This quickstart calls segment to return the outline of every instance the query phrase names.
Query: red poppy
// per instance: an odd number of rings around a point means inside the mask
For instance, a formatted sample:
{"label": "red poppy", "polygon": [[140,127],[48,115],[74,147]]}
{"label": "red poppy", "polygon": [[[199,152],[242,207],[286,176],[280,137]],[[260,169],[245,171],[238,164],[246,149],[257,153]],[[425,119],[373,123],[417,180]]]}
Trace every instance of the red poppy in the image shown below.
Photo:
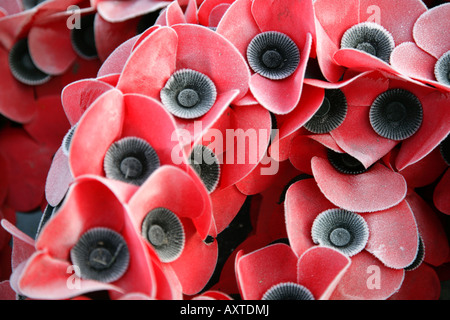
{"label": "red poppy", "polygon": [[[36,241],[36,252],[26,261],[17,283],[19,291],[28,297],[39,299],[65,299],[81,295],[88,292],[103,290],[108,290],[112,298],[117,298],[125,293],[138,292],[154,297],[159,295],[157,285],[168,281],[158,278],[164,275],[156,270],[159,262],[151,256],[135,230],[127,211],[114,190],[109,188],[102,180],[87,176],[77,180],[69,191],[66,199],[57,214],[51,218],[43,228]],[[108,212],[108,219],[97,212]],[[96,248],[87,250],[93,242]],[[90,268],[93,263],[97,268]]]}
{"label": "red poppy", "polygon": [[236,259],[236,277],[243,300],[254,300],[269,299],[282,300],[286,299],[309,300],[313,299],[324,300],[328,299],[336,286],[346,272],[350,265],[350,259],[333,248],[317,247],[311,248],[298,257],[286,244],[274,244],[244,255],[240,254]]}
{"label": "red poppy", "polygon": [[[398,290],[402,283],[404,275],[404,269],[412,264],[417,256],[419,244],[419,232],[414,213],[407,201],[403,201],[399,204],[389,209],[375,212],[358,214],[354,213],[348,214],[341,211],[324,197],[314,179],[306,179],[293,184],[287,191],[285,204],[286,226],[291,246],[296,254],[300,254],[317,243],[332,246],[339,250],[349,251],[351,256],[352,264],[333,295],[337,299],[347,299],[352,297],[358,299],[385,299]],[[368,266],[371,266],[384,280],[381,290],[371,290],[367,285]],[[336,242],[332,238],[332,233],[337,233],[340,228],[346,229],[348,233],[353,235],[353,240],[343,245],[342,238],[338,235]],[[337,217],[352,216],[351,223],[345,223],[345,227],[341,226],[333,227],[333,215]],[[331,231],[328,244],[326,236]],[[351,252],[350,243],[355,250]],[[328,216],[328,221],[322,218]],[[361,242],[355,239],[362,239]],[[398,230],[403,230],[399,234]]]}
{"label": "red poppy", "polygon": [[[322,72],[326,79],[332,82],[339,81],[346,67],[362,71],[375,70],[375,69],[398,73],[389,64],[389,56],[394,47],[406,41],[412,41],[413,37],[412,32],[414,24],[418,17],[428,9],[420,0],[409,0],[393,2],[385,1],[373,1],[355,0],[344,2],[340,2],[325,0],[314,1],[317,35],[317,57]],[[403,14],[407,8],[409,14]],[[376,38],[375,42],[371,41],[372,37]],[[348,37],[352,41],[347,41]],[[359,37],[363,38],[361,42]]]}
{"label": "red poppy", "polygon": [[[205,188],[201,185],[200,181],[192,179],[189,174],[173,166],[163,166],[154,173],[136,192],[127,203],[136,230],[142,237],[149,248],[153,248],[161,260],[164,271],[175,275],[179,281],[183,293],[189,295],[196,294],[201,291],[211,277],[216,265],[218,253],[217,241],[215,239],[216,234],[207,234],[214,229],[210,226],[213,222],[210,200]],[[171,234],[171,240],[166,243],[161,242],[159,236]]]}
{"label": "red poppy", "polygon": [[395,69],[408,76],[448,92],[450,89],[450,81],[448,78],[448,71],[445,66],[445,59],[449,60],[450,40],[448,34],[441,30],[447,30],[450,26],[447,18],[450,13],[450,3],[445,3],[430,9],[423,13],[417,20],[414,25],[413,34],[414,41],[405,42],[396,47],[393,52],[391,58],[391,64]]}
{"label": "red poppy", "polygon": [[[297,105],[301,95],[306,67],[310,54],[312,42],[315,37],[315,31],[312,1],[272,1],[269,5],[266,1],[237,0],[229,7],[217,27],[217,33],[222,35],[234,44],[242,56],[246,58],[253,71],[249,83],[251,93],[260,104],[275,114],[285,114],[291,112]],[[270,4],[271,10],[266,9]],[[285,62],[280,63],[281,59]]]}
{"label": "red poppy", "polygon": [[[213,31],[203,26],[186,24],[181,24],[171,27],[154,27],[144,33],[136,43],[133,51],[125,65],[117,84],[117,88],[125,93],[139,93],[162,101],[164,105],[174,116],[177,126],[190,131],[193,140],[197,139],[199,135],[208,129],[223,113],[231,102],[243,96],[247,92],[249,72],[245,62],[236,49],[222,37]],[[204,131],[195,135],[194,130],[194,123],[201,120]],[[187,90],[180,84],[189,83],[191,87]],[[202,94],[198,91],[204,82],[205,86]],[[194,108],[188,107],[195,104]]]}
{"label": "red poppy", "polygon": [[[448,103],[448,97],[434,89],[390,75],[373,72],[360,77],[340,88],[347,100],[348,109],[345,119],[341,125],[329,133],[342,150],[356,158],[367,168],[385,155],[401,142],[399,154],[395,165],[397,169],[401,170],[421,159],[434,149],[446,136],[450,129],[448,123],[444,120],[448,118],[447,108],[441,107]],[[413,117],[413,113],[408,114],[410,121],[397,122],[402,116],[397,114],[400,118],[390,119],[395,114],[385,113],[381,110],[395,101],[399,101],[409,96],[413,105],[417,106],[417,115]],[[390,127],[389,123],[397,125],[394,133],[390,134],[382,133],[384,129]],[[367,90],[366,94],[360,95],[360,89],[362,85]],[[389,119],[386,122],[380,119]],[[384,124],[377,123],[379,121]]]}

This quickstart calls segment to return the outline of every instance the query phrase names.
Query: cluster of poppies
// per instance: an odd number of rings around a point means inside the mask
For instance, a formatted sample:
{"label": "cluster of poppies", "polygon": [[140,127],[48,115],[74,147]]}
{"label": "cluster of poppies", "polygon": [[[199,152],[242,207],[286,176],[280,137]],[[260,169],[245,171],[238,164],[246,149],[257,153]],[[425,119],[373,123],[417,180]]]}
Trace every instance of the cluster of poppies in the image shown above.
{"label": "cluster of poppies", "polygon": [[[450,174],[450,33],[450,2],[413,0],[120,0],[0,0],[0,124],[0,297],[7,299],[278,300],[332,300],[439,299],[443,282],[450,279],[450,248],[448,239]],[[37,210],[44,212],[34,238],[17,227],[15,213]]]}

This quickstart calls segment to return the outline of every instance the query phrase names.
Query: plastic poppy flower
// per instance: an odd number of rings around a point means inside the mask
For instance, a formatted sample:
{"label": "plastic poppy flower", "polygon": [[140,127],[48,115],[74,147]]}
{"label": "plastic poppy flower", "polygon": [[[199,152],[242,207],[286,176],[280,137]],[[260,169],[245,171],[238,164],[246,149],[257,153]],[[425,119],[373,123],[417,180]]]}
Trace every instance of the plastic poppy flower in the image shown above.
{"label": "plastic poppy flower", "polygon": [[[330,132],[330,134],[342,150],[359,160],[367,168],[385,155],[396,146],[401,146],[395,165],[397,169],[401,170],[421,159],[434,149],[447,135],[450,129],[446,121],[448,109],[443,107],[449,100],[448,96],[432,88],[391,75],[376,72],[372,72],[357,79],[339,89],[345,94],[348,106],[348,111],[345,119],[340,126]],[[367,88],[367,93],[362,96],[359,92],[361,86]]]}
{"label": "plastic poppy flower", "polygon": [[209,195],[199,179],[195,180],[186,172],[173,166],[163,166],[154,173],[133,195],[127,203],[136,230],[149,248],[153,248],[161,261],[164,269],[170,274],[175,274],[178,279],[183,293],[189,295],[197,294],[206,284],[210,278],[216,266],[218,251],[217,242],[215,238],[216,234],[211,234],[213,220]]}
{"label": "plastic poppy flower", "polygon": [[240,255],[236,258],[236,274],[242,298],[246,300],[327,300],[351,264],[350,259],[335,249],[322,247],[312,248],[304,252],[301,256],[297,256],[290,247],[284,244],[273,244],[248,254]]}
{"label": "plastic poppy flower", "polygon": [[[238,52],[228,41],[218,34],[203,26],[187,24],[179,24],[171,27],[159,27],[151,28],[141,35],[124,67],[116,87],[124,93],[138,93],[161,101],[166,109],[172,114],[178,127],[190,131],[192,139],[196,139],[209,128],[223,113],[231,102],[245,95],[248,89],[249,70],[245,62]],[[204,132],[194,133],[194,124],[201,121]]]}
{"label": "plastic poppy flower", "polygon": [[269,113],[264,107],[257,106],[230,106],[208,131],[198,139],[188,151],[188,160],[191,166],[200,178],[210,194],[213,205],[213,210],[218,234],[224,230],[235,217],[245,200],[246,195],[238,189],[237,185],[259,167],[269,143],[271,132],[271,118]]}
{"label": "plastic poppy flower", "polygon": [[450,55],[450,40],[447,33],[439,31],[448,29],[449,25],[447,17],[450,15],[450,3],[446,3],[432,8],[423,13],[417,20],[414,25],[413,33],[414,41],[405,42],[396,47],[392,53],[391,58],[391,63],[394,68],[407,76],[431,85],[445,91],[450,91],[449,67]]}
{"label": "plastic poppy flower", "polygon": [[163,26],[170,26],[181,23],[198,24],[198,18],[197,13],[198,9],[197,0],[176,0],[178,1],[173,1],[166,7],[162,10],[160,15],[156,20],[155,24]]}
{"label": "plastic poppy flower", "polygon": [[[389,209],[370,213],[358,213],[342,209],[335,206],[324,197],[314,179],[306,179],[295,183],[288,189],[285,203],[286,227],[292,249],[297,255],[301,255],[307,249],[316,245],[332,247],[351,257],[352,264],[332,295],[332,299],[385,299],[389,297],[399,289],[404,279],[404,270],[414,262],[417,256],[419,244],[419,233],[414,214],[407,202],[403,201],[398,205]],[[383,277],[383,286],[377,290],[369,289],[367,275],[369,271]],[[397,230],[402,230],[400,235]]]}
{"label": "plastic poppy flower", "polygon": [[199,24],[213,28],[216,28],[224,14],[235,0],[204,0],[198,9],[198,22]]}
{"label": "plastic poppy flower", "polygon": [[[87,177],[78,179],[70,190],[64,203],[56,215],[45,225],[36,241],[36,251],[26,262],[17,283],[20,291],[27,297],[41,299],[65,299],[81,295],[88,292],[107,290],[113,299],[129,292],[139,292],[153,297],[157,295],[157,276],[163,275],[155,271],[153,258],[149,254],[135,229],[125,208],[113,190],[99,180]],[[104,213],[109,216],[105,219]]]}
{"label": "plastic poppy flower", "polygon": [[[395,2],[354,0],[343,2],[324,0],[314,1],[317,35],[317,58],[324,77],[329,81],[334,82],[338,81],[346,68],[355,69],[361,71],[375,70],[375,69],[398,73],[388,64],[393,48],[404,42],[413,40],[412,30],[415,22],[419,16],[427,10],[423,2],[418,0],[408,0]],[[404,14],[407,9],[409,14]]]}
{"label": "plastic poppy flower", "polygon": [[[107,91],[95,100],[79,120],[70,143],[69,156],[69,164],[71,172],[74,178],[86,174],[91,174],[125,182],[139,187],[159,166],[167,164],[173,164],[185,169],[187,164],[182,159],[176,165],[172,157],[172,151],[180,148],[178,138],[175,133],[175,125],[172,118],[158,101],[141,95],[133,94],[123,94],[119,91],[114,89]],[[152,125],[147,125],[150,120]],[[91,137],[97,137],[94,141]]]}
{"label": "plastic poppy flower", "polygon": [[[232,42],[247,61],[252,71],[252,75],[249,82],[250,90],[255,99],[263,106],[275,114],[287,114],[295,108],[299,101],[301,94],[306,65],[310,55],[312,42],[315,35],[314,19],[312,1],[265,1],[237,0],[229,7],[217,27],[217,32]],[[266,10],[269,5],[272,10]]]}

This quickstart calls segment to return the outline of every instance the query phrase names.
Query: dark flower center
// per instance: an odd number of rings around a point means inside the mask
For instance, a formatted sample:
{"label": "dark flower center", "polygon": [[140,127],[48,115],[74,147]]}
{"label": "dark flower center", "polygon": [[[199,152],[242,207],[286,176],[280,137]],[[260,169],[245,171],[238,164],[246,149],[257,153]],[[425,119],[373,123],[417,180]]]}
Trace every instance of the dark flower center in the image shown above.
{"label": "dark flower center", "polygon": [[347,153],[342,153],[336,152],[328,148],[327,155],[328,159],[331,165],[338,171],[345,174],[360,174],[366,172],[367,170],[361,162]]}
{"label": "dark flower center", "polygon": [[283,33],[272,31],[261,33],[254,37],[248,46],[247,51],[247,59],[249,64],[253,71],[267,78],[274,80],[284,79],[294,73],[298,66],[300,61],[300,52],[294,41]]}
{"label": "dark flower center", "polygon": [[361,216],[353,212],[341,209],[329,209],[319,214],[314,221],[311,232],[314,243],[321,245],[334,247],[335,248],[348,256],[352,256],[363,250],[368,240],[369,233],[367,224]]}
{"label": "dark flower center", "polygon": [[89,14],[81,17],[80,22],[80,28],[73,28],[71,31],[71,36],[72,44],[73,48],[77,54],[83,58],[88,59],[92,59],[97,58],[98,55],[95,42],[94,22],[95,18],[95,14]]}
{"label": "dark flower center", "polygon": [[450,165],[450,135],[446,135],[448,136],[439,144],[439,149],[442,157],[447,164],[448,165]]}
{"label": "dark flower center", "polygon": [[48,0],[22,0],[23,6],[25,10],[27,10],[39,5]]}
{"label": "dark flower center", "polygon": [[442,83],[446,85],[450,85],[450,51],[448,51],[442,55],[435,64],[434,73],[437,81]]}
{"label": "dark flower center", "polygon": [[423,114],[422,106],[420,101],[412,92],[402,89],[390,89],[377,97],[372,104],[369,114],[371,126],[379,135],[388,139],[397,140],[403,140],[408,138],[414,134],[420,127],[422,122]]}
{"label": "dark flower center", "polygon": [[347,102],[346,98],[344,94],[341,90],[337,89],[326,89],[324,99],[320,107],[316,112],[311,119],[306,122],[304,126],[308,131],[315,133],[327,133],[335,129],[341,125],[345,119],[347,112]]}
{"label": "dark flower center", "polygon": [[38,68],[34,63],[30,54],[28,46],[28,42],[27,37],[18,41],[12,48],[9,53],[9,62],[10,70],[15,79],[22,83],[29,85],[39,85],[44,83],[50,80],[51,76],[45,73]]}
{"label": "dark flower center", "polygon": [[137,185],[141,185],[160,165],[159,158],[155,150],[143,139],[135,137],[127,137],[113,143],[108,150],[104,159],[104,168],[106,177],[113,179],[122,181]]}
{"label": "dark flower center", "polygon": [[207,113],[211,109],[215,102],[217,94],[215,85],[214,84],[209,77],[197,71],[189,69],[182,69],[175,72],[169,79],[160,93],[160,97],[163,104],[170,113],[180,118],[187,119],[192,119],[200,117]]}
{"label": "dark flower center", "polygon": [[148,213],[144,219],[141,226],[141,233],[153,247],[157,253],[161,261],[167,263],[176,260],[181,254],[184,248],[185,242],[185,235],[183,226],[180,220],[175,213],[166,208],[155,208]]}
{"label": "dark flower center", "polygon": [[341,40],[341,48],[352,48],[360,50],[377,57],[389,64],[390,56],[395,46],[394,40],[391,34],[384,28],[380,25],[372,22],[364,22],[353,26],[345,32]]}
{"label": "dark flower center", "polygon": [[268,289],[264,295],[263,294],[262,300],[314,300],[312,293],[305,287],[296,283],[290,282],[284,282],[275,285]]}
{"label": "dark flower center", "polygon": [[95,280],[108,283],[118,280],[127,270],[129,263],[129,254],[128,247],[122,235],[113,230],[107,228],[100,227],[89,230],[82,235],[70,252],[71,259],[74,265],[78,267],[76,271],[81,278]]}
{"label": "dark flower center", "polygon": [[220,176],[220,166],[219,161],[213,152],[207,147],[203,145],[195,145],[191,153],[189,158],[189,162],[191,166],[198,175],[204,184],[206,188],[210,193],[214,191],[217,186],[219,182]]}

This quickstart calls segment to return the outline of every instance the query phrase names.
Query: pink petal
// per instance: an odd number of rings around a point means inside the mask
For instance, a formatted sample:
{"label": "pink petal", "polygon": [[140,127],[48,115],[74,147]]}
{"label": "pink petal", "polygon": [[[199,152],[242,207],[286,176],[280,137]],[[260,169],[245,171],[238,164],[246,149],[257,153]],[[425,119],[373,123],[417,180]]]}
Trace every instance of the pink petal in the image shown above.
{"label": "pink petal", "polygon": [[306,67],[311,47],[311,34],[307,34],[305,45],[301,52],[300,63],[295,72],[287,78],[280,80],[272,80],[264,77],[258,74],[253,74],[250,80],[250,89],[258,102],[270,111],[276,114],[286,114],[292,111],[296,107],[299,102],[302,90],[302,85]]}
{"label": "pink petal", "polygon": [[357,159],[367,168],[369,167],[384,156],[393,148],[398,144],[398,141],[391,140],[380,136],[373,130],[369,120],[369,106],[355,106],[351,105],[348,109],[346,117],[343,123],[337,128],[331,131],[330,134],[342,150],[349,154],[353,157]]}
{"label": "pink petal", "polygon": [[[162,207],[166,208],[174,212],[177,216],[194,220],[201,218],[209,222],[205,227],[199,231],[205,239],[211,223],[211,212],[204,212],[204,208],[206,207],[206,203],[209,199],[205,189],[197,185],[193,179],[185,172],[180,169],[173,166],[162,166],[153,173],[148,179],[136,192],[130,200],[128,204],[137,230],[140,230],[143,220],[148,213],[155,208]],[[169,196],[171,194],[177,194],[176,198]]]}
{"label": "pink petal", "polygon": [[75,62],[76,54],[72,47],[70,32],[66,25],[66,19],[64,16],[59,19],[52,19],[45,24],[36,25],[31,28],[28,37],[28,41],[30,54],[37,67],[46,73],[53,75],[59,75],[67,71],[71,65]]}
{"label": "pink petal", "polygon": [[229,8],[229,6],[235,1],[233,0],[206,0],[204,1],[203,1],[198,9],[198,20],[200,25],[209,26],[213,26],[215,25],[210,25],[210,16],[216,7],[220,7],[225,6]]}
{"label": "pink petal", "polygon": [[3,88],[8,88],[8,90],[0,90],[0,113],[6,117],[16,122],[25,123],[30,121],[36,111],[36,106],[34,100],[34,96],[33,87],[25,85],[17,81],[12,75],[9,67],[8,56],[8,52],[0,48],[0,73],[2,76],[0,79],[0,86]]}
{"label": "pink petal", "polygon": [[432,56],[418,47],[414,42],[404,42],[396,47],[391,54],[390,62],[393,68],[397,70],[401,73],[416,79],[423,80],[435,80],[434,69],[437,60]]}
{"label": "pink petal", "polygon": [[425,12],[419,17],[414,25],[413,34],[416,44],[422,49],[432,55],[438,60],[443,54],[449,50],[450,37],[448,33],[444,31],[450,29],[450,22],[448,18],[450,14],[450,4],[444,4],[430,9]]}
{"label": "pink petal", "polygon": [[[108,91],[99,97],[84,114],[78,125],[71,142],[71,151],[69,157],[70,168],[74,177],[84,174],[91,174],[103,176],[103,158],[112,142],[118,138],[121,132],[124,114],[124,103],[122,94],[117,90],[113,89]],[[98,125],[100,120],[103,125]],[[91,138],[96,136],[96,140]]]}
{"label": "pink petal", "polygon": [[145,14],[151,12],[156,11],[170,4],[170,1],[162,1],[146,0],[142,1],[136,0],[132,0],[128,1],[102,1],[97,4],[97,10],[100,15],[106,20],[110,22],[119,22],[131,19]]}
{"label": "pink petal", "polygon": [[74,179],[71,173],[69,165],[69,161],[68,157],[64,154],[61,148],[56,152],[53,158],[47,177],[45,187],[45,195],[46,199],[51,206],[55,207],[62,201],[68,190],[70,185]]}
{"label": "pink petal", "polygon": [[297,257],[287,245],[281,244],[274,244],[255,251],[251,253],[244,255],[237,260],[236,265],[236,271],[237,279],[240,289],[243,300],[260,300],[266,291],[274,285],[284,282],[296,282],[297,278],[296,273]]}
{"label": "pink petal", "polygon": [[363,251],[351,258],[352,262],[349,268],[337,286],[330,298],[332,300],[383,300],[388,298],[400,289],[404,279],[405,271],[385,267],[377,258],[365,251]]}
{"label": "pink petal", "polygon": [[299,256],[300,256],[308,249],[314,246],[311,235],[311,230],[313,222],[317,215],[326,210],[334,208],[333,204],[328,201],[321,193],[317,185],[313,179],[306,179],[297,182],[290,186],[286,194],[286,199],[284,204],[285,208],[287,234],[293,251]]}
{"label": "pink petal", "polygon": [[0,299],[3,300],[15,300],[17,299],[17,295],[15,291],[12,288],[9,280],[5,280],[0,282]]}
{"label": "pink petal", "polygon": [[128,59],[132,52],[133,47],[134,47],[139,36],[134,37],[130,38],[119,45],[110,53],[101,66],[98,71],[97,77],[103,77],[107,75],[114,74],[120,74],[122,71]]}
{"label": "pink petal", "polygon": [[366,246],[366,250],[371,253],[384,263],[388,267],[396,269],[401,269],[410,265],[414,260],[417,254],[419,240],[418,230],[414,215],[410,207],[406,201],[402,201],[399,205],[386,210],[365,214],[364,217],[369,228],[369,238]]}
{"label": "pink petal", "polygon": [[[397,45],[405,41],[413,41],[412,32],[414,24],[421,14],[427,11],[427,8],[423,2],[419,0],[402,0],[393,2],[388,0],[377,0],[375,6],[373,1],[369,0],[360,0],[360,21],[373,21],[380,24],[388,30],[392,35]],[[407,9],[407,15],[405,12]]]}
{"label": "pink petal", "polygon": [[[119,288],[113,285],[90,280],[83,280],[74,275],[70,262],[53,258],[44,252],[36,252],[27,263],[19,281],[19,289],[22,294],[30,298],[43,300],[60,299],[66,299],[84,294],[91,291],[108,290],[119,290]],[[74,285],[79,280],[79,289]],[[73,287],[68,285],[69,283],[73,284]]]}
{"label": "pink petal", "polygon": [[[270,4],[270,10],[267,10],[268,1],[262,0],[254,0],[251,10],[255,20],[259,27],[261,32],[272,31],[276,30],[287,35],[296,43],[299,48],[304,48],[309,46],[308,34],[313,38],[315,34],[315,25],[312,1],[295,1],[273,0]],[[309,52],[302,52],[302,54],[309,56]]]}
{"label": "pink petal", "polygon": [[438,210],[448,215],[450,215],[450,203],[448,195],[448,191],[450,187],[450,170],[447,170],[437,185],[434,191],[433,196],[433,200],[435,205]]}
{"label": "pink petal", "polygon": [[20,230],[12,223],[6,219],[2,219],[1,222],[2,227],[10,234],[13,236],[13,250],[11,258],[11,263],[13,271],[19,264],[25,261],[36,251],[35,246],[35,241],[29,236]]}
{"label": "pink petal", "polygon": [[260,30],[251,12],[252,0],[235,0],[222,18],[217,28],[216,32],[230,41],[238,50],[243,57],[246,57],[247,46],[256,35],[260,33]]}
{"label": "pink petal", "polygon": [[317,246],[304,252],[298,261],[297,278],[298,283],[308,288],[315,298],[315,299],[326,300],[328,299],[351,264],[351,260],[347,257],[335,249]]}
{"label": "pink petal", "polygon": [[139,19],[132,19],[121,22],[111,23],[102,18],[100,14],[95,15],[94,25],[95,47],[96,47],[98,56],[101,61],[105,61],[113,51],[123,43],[136,36],[136,32]]}
{"label": "pink petal", "polygon": [[439,217],[433,208],[422,198],[416,192],[410,192],[406,198],[407,203],[409,204],[417,222],[419,234],[422,238],[425,249],[425,262],[431,265],[436,266],[441,265],[447,261],[450,250],[445,230]]}
{"label": "pink petal", "polygon": [[165,13],[166,18],[165,18],[167,26],[171,26],[178,23],[186,23],[186,20],[183,12],[178,2],[174,1],[166,7],[165,10],[164,15]]}
{"label": "pink petal", "polygon": [[408,301],[417,300],[438,300],[441,294],[441,284],[437,275],[433,268],[425,264],[423,264],[414,270],[405,273],[405,278],[399,291],[390,297],[389,300],[410,300]]}
{"label": "pink petal", "polygon": [[[194,226],[190,223],[183,224],[186,235],[186,243],[183,252],[179,258],[172,262],[170,264],[177,276],[181,284],[182,288],[184,294],[191,295],[196,294],[203,289],[212,275],[216,266],[218,255],[218,246],[217,241],[207,244],[202,240],[204,240],[195,230]],[[186,268],[187,265],[191,266],[190,268]]]}
{"label": "pink petal", "polygon": [[432,93],[420,99],[421,100],[423,111],[423,118],[421,126],[415,134],[402,143],[395,165],[398,170],[402,170],[408,166],[422,159],[434,149],[447,136],[450,131],[450,123],[448,120],[450,116],[450,109],[446,107],[450,100],[450,95],[433,91]]}
{"label": "pink petal", "polygon": [[217,190],[211,194],[211,200],[213,209],[214,219],[216,226],[218,234],[228,227],[231,222],[235,217],[241,208],[247,198],[246,195],[239,191],[239,189],[234,185],[232,185],[227,188],[219,190]]}
{"label": "pink petal", "polygon": [[179,38],[177,52],[176,69],[189,68],[200,72],[208,76],[214,83],[218,93],[221,93],[238,89],[239,93],[236,100],[241,98],[248,92],[248,84],[250,73],[246,62],[234,46],[220,35],[210,29],[197,25],[182,24],[173,26]]}
{"label": "pink petal", "polygon": [[400,203],[406,195],[407,186],[403,176],[390,170],[379,163],[374,164],[368,171],[358,175],[346,175],[335,170],[327,160],[319,157],[313,157],[312,162],[312,171],[319,187],[325,197],[337,206],[350,211],[361,212],[373,212],[387,209]]}
{"label": "pink petal", "polygon": [[323,158],[327,158],[327,151],[324,145],[309,137],[304,135],[299,135],[293,139],[292,139],[290,151],[289,155],[289,159],[293,166],[298,170],[306,173],[312,175],[311,160],[314,156],[319,156]]}
{"label": "pink petal", "polygon": [[234,109],[233,113],[235,126],[233,131],[227,131],[224,138],[227,147],[231,146],[224,154],[223,164],[221,166],[221,175],[218,188],[222,189],[234,184],[248,175],[258,164],[262,159],[269,143],[271,126],[271,120],[269,112],[265,109],[261,107],[250,106],[246,107],[242,106]]}
{"label": "pink petal", "polygon": [[113,87],[105,82],[94,79],[85,79],[73,82],[64,88],[61,94],[61,98],[64,110],[67,117],[72,126],[76,124],[84,113],[98,97],[107,91],[113,89]]}
{"label": "pink petal", "polygon": [[140,93],[155,98],[159,99],[160,91],[164,86],[166,82],[175,70],[176,56],[178,37],[173,29],[166,27],[160,27],[154,31],[138,45],[128,59],[123,69],[121,76],[117,85],[118,89],[125,93]]}

